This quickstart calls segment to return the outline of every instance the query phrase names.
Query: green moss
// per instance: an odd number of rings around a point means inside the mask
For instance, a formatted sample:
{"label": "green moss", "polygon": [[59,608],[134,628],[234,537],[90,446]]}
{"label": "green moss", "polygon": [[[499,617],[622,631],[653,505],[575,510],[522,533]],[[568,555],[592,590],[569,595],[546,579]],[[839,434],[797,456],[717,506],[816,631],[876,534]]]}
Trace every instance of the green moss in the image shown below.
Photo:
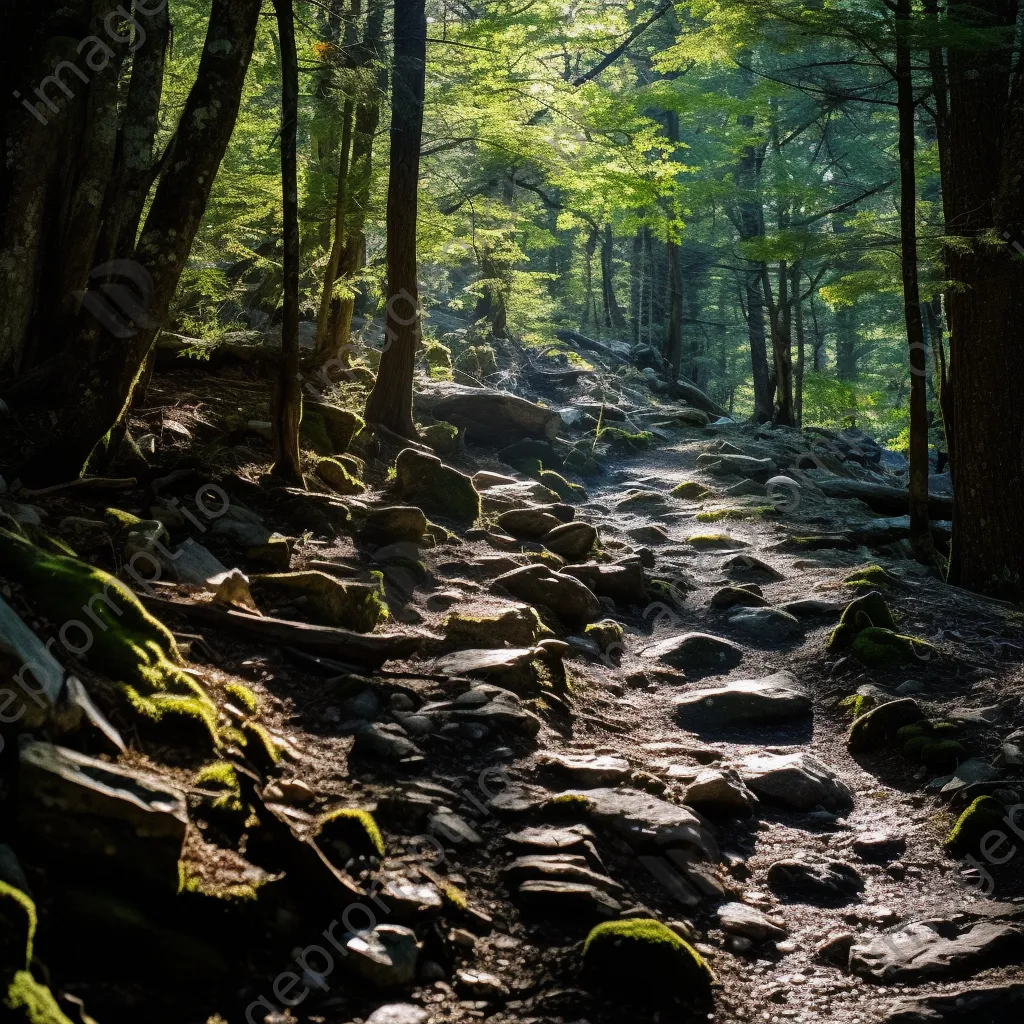
{"label": "green moss", "polygon": [[848,650],[858,633],[867,627],[874,626],[889,630],[895,629],[895,622],[883,597],[876,591],[857,598],[846,606],[838,624],[831,635],[826,648],[828,653],[833,654]]}
{"label": "green moss", "polygon": [[71,1020],[62,1012],[50,990],[37,982],[27,970],[21,970],[16,972],[8,987],[3,1005],[12,1016],[4,1015],[4,1019],[13,1024],[72,1024]]}
{"label": "green moss", "polygon": [[667,999],[696,1003],[708,1000],[714,976],[698,952],[667,926],[653,919],[633,918],[626,920],[604,922],[592,929],[585,940],[583,951],[584,972],[592,984],[627,995],[631,1001],[660,1001]]}
{"label": "green moss", "polygon": [[316,466],[315,472],[318,478],[325,483],[335,492],[342,495],[357,495],[366,492],[366,486],[351,473],[346,465],[336,458],[326,458],[320,460]]}
{"label": "green moss", "polygon": [[857,718],[851,725],[848,736],[848,748],[853,753],[880,749],[894,742],[900,729],[921,720],[923,716],[919,707],[913,699],[904,698],[883,703]]}
{"label": "green moss", "polygon": [[960,734],[960,727],[951,722],[941,721],[933,724],[933,732],[939,738],[949,739]]}
{"label": "green moss", "polygon": [[898,742],[905,743],[913,739],[930,736],[933,730],[932,724],[926,720],[921,721],[909,724],[898,729],[896,733],[896,738]]}
{"label": "green moss", "polygon": [[606,427],[601,430],[598,440],[602,443],[607,444],[612,451],[633,450],[638,450],[650,447],[655,442],[655,435],[647,431],[632,433],[617,427]]}
{"label": "green moss", "polygon": [[581,486],[572,483],[556,472],[549,470],[541,470],[538,475],[540,482],[558,495],[565,502],[573,502],[585,500],[586,492]]}
{"label": "green moss", "polygon": [[762,518],[773,513],[775,509],[771,506],[752,506],[746,507],[725,508],[700,512],[695,517],[696,521],[703,522],[713,522],[729,520],[741,520]]}
{"label": "green moss", "polygon": [[685,481],[672,488],[671,495],[677,498],[693,501],[700,501],[714,494],[711,490],[694,481]]}
{"label": "green moss", "polygon": [[916,735],[903,742],[903,750],[906,756],[912,760],[919,762],[923,760],[922,756],[925,748],[934,744],[934,740],[926,735]]}
{"label": "green moss", "polygon": [[584,631],[585,635],[595,641],[601,651],[605,652],[613,646],[622,644],[624,637],[623,627],[616,620],[607,619],[587,625]]}
{"label": "green moss", "polygon": [[868,711],[869,711],[873,702],[870,698],[863,694],[853,694],[841,700],[839,706],[845,710],[851,717],[855,719],[860,717]]}
{"label": "green moss", "polygon": [[999,801],[989,796],[981,796],[974,800],[970,806],[964,811],[944,841],[943,846],[947,853],[959,859],[979,852],[983,838],[989,831],[1005,831],[1005,814],[1003,806]]}
{"label": "green moss", "polygon": [[383,860],[386,855],[386,849],[382,834],[373,816],[365,810],[351,809],[340,809],[329,813],[320,820],[317,836],[318,845],[337,853],[343,865],[352,857],[373,856]]}
{"label": "green moss", "polygon": [[421,428],[420,433],[425,443],[440,455],[451,454],[458,450],[458,428],[452,424],[445,422],[438,422]]}
{"label": "green moss", "polygon": [[30,966],[33,956],[34,941],[37,925],[37,915],[34,901],[24,892],[10,884],[0,881],[0,976],[8,966]]}
{"label": "green moss", "polygon": [[253,578],[251,588],[256,600],[271,603],[298,604],[307,616],[317,624],[352,629],[358,632],[370,632],[382,621],[389,617],[389,610],[382,597],[382,588],[378,580],[371,584],[346,582],[319,571],[308,570],[288,573],[261,575]]}
{"label": "green moss", "polygon": [[967,759],[968,753],[965,747],[956,740],[932,740],[926,739],[919,751],[917,757],[926,767],[933,771],[953,770],[963,761]]}
{"label": "green moss", "polygon": [[466,911],[470,905],[467,896],[459,887],[452,883],[445,883],[440,886],[440,891],[445,904],[454,909],[461,911]]}
{"label": "green moss", "polygon": [[591,805],[589,800],[583,793],[570,792],[566,792],[552,797],[546,802],[549,806],[557,808],[577,808],[583,810],[589,810]]}
{"label": "green moss", "polygon": [[498,369],[495,351],[490,346],[484,345],[470,346],[457,357],[454,364],[455,368],[468,376],[478,380],[482,380],[496,373]]}
{"label": "green moss", "polygon": [[896,583],[896,579],[883,568],[876,564],[859,567],[855,572],[843,580],[844,584],[851,587],[863,587],[884,588]]}
{"label": "green moss", "polygon": [[916,638],[895,633],[891,630],[872,626],[861,630],[853,640],[851,651],[855,657],[868,667],[880,669],[910,663],[934,650],[932,645]]}
{"label": "green moss", "polygon": [[114,529],[116,533],[122,533],[126,534],[141,524],[144,521],[139,517],[130,513],[112,507],[106,509],[104,513],[104,518]]}
{"label": "green moss", "polygon": [[236,769],[233,765],[225,761],[219,761],[206,766],[197,773],[193,780],[193,786],[215,789],[218,793],[211,801],[211,805],[215,810],[232,814],[242,813],[245,809],[241,797],[241,791]]}
{"label": "green moss", "polygon": [[686,539],[689,544],[694,547],[714,548],[715,547],[731,547],[736,545],[735,539],[726,533],[709,533],[699,533],[688,536]]}
{"label": "green moss", "polygon": [[328,456],[334,453],[335,447],[327,428],[324,418],[321,414],[306,410],[303,415],[300,432],[300,438],[303,444],[319,455]]}
{"label": "green moss", "polygon": [[429,372],[429,376],[434,379],[451,379],[453,366],[451,350],[439,342],[431,341],[424,346],[424,356]]}
{"label": "green moss", "polygon": [[450,467],[444,465],[437,457],[410,447],[401,452],[396,460],[395,491],[414,505],[421,507],[424,511],[460,522],[472,522],[479,518],[481,511],[480,497],[469,477]]}
{"label": "green moss", "polygon": [[258,696],[252,689],[241,683],[234,681],[225,684],[224,689],[226,694],[245,710],[252,714],[258,713],[260,705]]}
{"label": "green moss", "polygon": [[245,741],[244,745],[247,756],[260,770],[272,770],[278,767],[282,759],[282,752],[266,728],[261,724],[250,720],[243,723],[241,730]]}
{"label": "green moss", "polygon": [[554,633],[542,623],[536,610],[531,606],[512,607],[493,615],[473,616],[457,612],[449,615],[444,624],[445,638],[452,646],[458,648],[480,648],[503,647],[506,643],[516,647],[532,647],[541,639],[554,637]]}
{"label": "green moss", "polygon": [[85,655],[92,666],[115,681],[135,709],[157,723],[167,714],[183,714],[202,722],[216,742],[216,708],[201,686],[181,669],[183,661],[170,631],[146,611],[135,595],[109,574],[76,559],[48,554],[22,538],[0,529],[0,560],[7,574],[25,587],[34,607],[53,622],[80,623],[83,628],[68,633],[76,644],[84,644],[86,637],[92,641]]}

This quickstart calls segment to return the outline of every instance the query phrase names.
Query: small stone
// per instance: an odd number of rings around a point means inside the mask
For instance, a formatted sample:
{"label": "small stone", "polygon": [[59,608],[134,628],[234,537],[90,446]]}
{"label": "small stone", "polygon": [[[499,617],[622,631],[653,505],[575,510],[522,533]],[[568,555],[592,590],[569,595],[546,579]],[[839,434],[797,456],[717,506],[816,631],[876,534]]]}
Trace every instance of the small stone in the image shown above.
{"label": "small stone", "polygon": [[733,902],[718,908],[717,913],[720,926],[727,932],[743,936],[758,942],[768,939],[783,938],[787,933],[787,929],[779,920],[773,920],[755,908],[743,903]]}
{"label": "small stone", "polygon": [[856,869],[842,861],[829,861],[816,857],[804,859],[792,858],[775,862],[768,870],[766,881],[772,891],[796,901],[807,902],[846,900],[860,893],[864,887],[863,879]]}
{"label": "small stone", "polygon": [[856,940],[854,933],[844,931],[832,933],[816,947],[815,958],[822,962],[839,965],[845,968],[849,960],[850,949]]}
{"label": "small stone", "polygon": [[545,547],[571,561],[581,560],[591,551],[598,538],[597,531],[587,523],[573,522],[560,525],[543,536],[541,540]]}
{"label": "small stone", "polygon": [[691,679],[706,675],[724,673],[737,666],[744,657],[744,649],[731,641],[704,633],[690,632],[660,641],[644,649],[641,653],[645,661],[659,661],[673,668],[682,669]]}
{"label": "small stone", "polygon": [[456,975],[456,987],[460,993],[472,999],[488,1001],[501,1000],[509,997],[510,989],[495,975],[483,972],[466,970],[459,970]]}
{"label": "small stone", "polygon": [[878,831],[863,833],[855,838],[851,844],[851,848],[855,854],[863,860],[874,863],[887,863],[896,859],[903,855],[907,848],[906,838],[891,833]]}

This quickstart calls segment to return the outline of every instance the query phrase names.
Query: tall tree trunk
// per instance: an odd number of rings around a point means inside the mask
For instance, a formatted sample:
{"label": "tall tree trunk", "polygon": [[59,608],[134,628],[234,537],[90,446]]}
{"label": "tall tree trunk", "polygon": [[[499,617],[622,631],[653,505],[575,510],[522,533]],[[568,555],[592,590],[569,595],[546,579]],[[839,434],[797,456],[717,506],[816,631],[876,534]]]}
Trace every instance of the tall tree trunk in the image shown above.
{"label": "tall tree trunk", "polygon": [[954,424],[951,453],[955,481],[953,535],[949,571],[949,582],[976,591],[1019,601],[1024,599],[1024,545],[1021,541],[1021,510],[1024,506],[1024,404],[1019,393],[1024,374],[1024,346],[1020,342],[1020,326],[1024,321],[1024,263],[1014,250],[1024,219],[1022,172],[1024,165],[1024,97],[1019,72],[1011,77],[1012,37],[1017,5],[995,0],[975,0],[973,4],[950,3],[949,14],[978,28],[1005,30],[1002,45],[987,49],[949,46],[949,172],[944,183],[949,231],[957,238],[947,255],[954,286],[949,292],[950,378]]}
{"label": "tall tree trunk", "polygon": [[910,380],[910,413],[909,484],[910,538],[916,557],[924,563],[934,560],[934,546],[931,534],[928,507],[929,452],[927,394],[927,358],[918,279],[918,251],[916,213],[916,110],[912,74],[911,28],[912,0],[897,0],[895,66],[899,132],[901,260],[904,304],[909,350]]}
{"label": "tall tree trunk", "polygon": [[762,263],[761,277],[768,314],[773,353],[775,402],[772,421],[781,425],[793,425],[792,341],[791,336],[791,308],[789,300],[789,274],[786,261],[779,261],[779,293],[777,301],[773,295],[768,267]]}
{"label": "tall tree trunk", "polygon": [[595,327],[599,326],[596,314],[596,307],[593,290],[593,260],[597,247],[599,236],[598,229],[592,225],[585,248],[584,283],[584,307],[581,322],[581,327],[584,331],[592,321]]}
{"label": "tall tree trunk", "polygon": [[683,348],[683,282],[680,264],[680,248],[679,243],[670,239],[667,243],[667,256],[669,299],[669,317],[665,348],[665,356],[668,361],[671,379],[677,382],[681,371]]}
{"label": "tall tree trunk", "polygon": [[630,335],[632,343],[635,347],[640,345],[644,290],[644,238],[642,229],[638,229],[634,236],[632,241],[630,267],[630,315],[629,319]]}
{"label": "tall tree trunk", "polygon": [[614,280],[614,243],[611,223],[605,225],[601,254],[605,317],[605,326],[620,330],[626,328],[626,319],[616,295]]}
{"label": "tall tree trunk", "polygon": [[298,434],[302,417],[302,397],[299,379],[299,297],[300,251],[298,205],[297,143],[298,97],[299,83],[294,21],[293,0],[274,0],[280,39],[282,81],[281,165],[282,169],[284,254],[283,261],[283,300],[282,355],[273,399],[273,433],[275,460],[272,472],[294,486],[303,486]]}
{"label": "tall tree trunk", "polygon": [[801,270],[799,261],[793,265],[791,290],[793,298],[794,320],[797,343],[797,361],[795,383],[795,426],[802,426],[803,418],[803,392],[805,369],[805,358],[806,344],[803,313],[803,301],[801,291]]}
{"label": "tall tree trunk", "polygon": [[416,437],[412,406],[415,357],[421,334],[417,254],[418,187],[424,111],[427,24],[424,0],[396,0],[390,170],[387,218],[388,291],[386,332],[388,341],[366,409],[367,422],[380,424],[402,437]]}
{"label": "tall tree trunk", "polygon": [[172,299],[203,216],[213,182],[232,133],[255,38],[261,0],[212,0],[208,29],[196,80],[185,103],[169,157],[157,188],[134,257],[134,279],[143,293],[144,309],[131,332],[115,331],[82,310],[77,332],[64,357],[57,395],[60,413],[45,446],[21,472],[22,479],[33,486],[76,478],[101,440],[115,426],[124,411]]}

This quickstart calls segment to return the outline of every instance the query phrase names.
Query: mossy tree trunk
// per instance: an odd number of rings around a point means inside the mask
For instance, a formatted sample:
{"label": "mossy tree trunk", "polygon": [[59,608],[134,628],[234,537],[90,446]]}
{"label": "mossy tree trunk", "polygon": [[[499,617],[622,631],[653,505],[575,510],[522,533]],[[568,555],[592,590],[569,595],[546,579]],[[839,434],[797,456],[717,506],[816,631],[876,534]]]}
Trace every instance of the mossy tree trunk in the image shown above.
{"label": "mossy tree trunk", "polygon": [[417,230],[419,173],[424,109],[427,26],[424,0],[396,0],[390,170],[387,221],[388,290],[386,332],[388,343],[382,356],[377,378],[366,407],[366,420],[371,424],[379,424],[402,437],[416,437],[412,406],[415,358],[421,335],[416,234]]}
{"label": "mossy tree trunk", "polygon": [[110,329],[83,310],[78,316],[72,338],[61,358],[61,371],[54,394],[59,412],[52,432],[31,462],[18,471],[24,482],[41,486],[74,478],[80,474],[93,451],[123,415],[170,304],[204,214],[212,185],[233,129],[252,52],[261,5],[259,0],[213,0],[205,44],[196,80],[187,99],[140,237],[132,257],[139,271],[149,276],[145,308],[129,331]]}

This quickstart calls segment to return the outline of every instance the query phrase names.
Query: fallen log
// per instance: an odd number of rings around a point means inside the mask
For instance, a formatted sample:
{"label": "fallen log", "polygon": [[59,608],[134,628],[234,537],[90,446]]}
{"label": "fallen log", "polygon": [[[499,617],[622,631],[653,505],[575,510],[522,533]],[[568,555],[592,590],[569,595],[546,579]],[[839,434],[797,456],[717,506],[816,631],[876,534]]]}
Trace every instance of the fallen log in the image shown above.
{"label": "fallen log", "polygon": [[18,490],[16,495],[19,500],[35,499],[73,491],[77,493],[93,493],[111,491],[117,492],[131,490],[138,486],[137,478],[115,478],[84,477],[40,489],[31,490],[23,488]]}
{"label": "fallen log", "polygon": [[692,406],[717,418],[731,418],[730,413],[716,403],[704,392],[695,385],[685,381],[675,381],[668,385],[667,392],[672,397],[682,399]]}
{"label": "fallen log", "polygon": [[565,329],[555,330],[555,337],[564,342],[575,346],[586,351],[596,352],[618,363],[629,364],[630,359],[604,343],[589,338],[575,331]]}
{"label": "fallen log", "polygon": [[155,613],[161,616],[177,614],[188,620],[230,630],[267,643],[286,645],[314,653],[326,655],[371,668],[378,668],[388,661],[410,657],[422,648],[425,636],[413,634],[360,634],[339,628],[313,625],[275,618],[257,616],[200,602],[187,602],[144,596],[142,602]]}
{"label": "fallen log", "polygon": [[[840,499],[858,499],[874,511],[887,516],[901,516],[909,514],[909,489],[874,482],[829,476],[809,476],[814,484],[827,496]],[[936,520],[951,520],[953,515],[953,497],[945,495],[929,494],[929,516]]]}

